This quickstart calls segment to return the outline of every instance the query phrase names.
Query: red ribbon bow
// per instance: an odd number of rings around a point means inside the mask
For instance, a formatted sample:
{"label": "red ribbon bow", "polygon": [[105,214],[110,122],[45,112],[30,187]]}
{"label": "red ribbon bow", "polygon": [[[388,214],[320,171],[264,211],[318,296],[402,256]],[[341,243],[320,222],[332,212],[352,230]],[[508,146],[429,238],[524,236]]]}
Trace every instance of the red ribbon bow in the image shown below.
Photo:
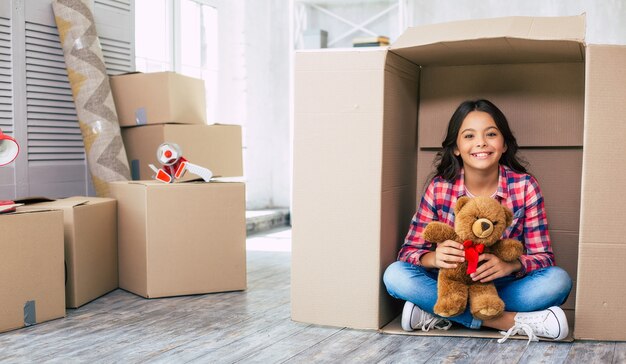
{"label": "red ribbon bow", "polygon": [[471,240],[467,240],[463,242],[465,258],[468,264],[467,269],[467,274],[475,273],[477,268],[478,262],[478,258],[480,254],[484,251],[484,244],[476,244]]}

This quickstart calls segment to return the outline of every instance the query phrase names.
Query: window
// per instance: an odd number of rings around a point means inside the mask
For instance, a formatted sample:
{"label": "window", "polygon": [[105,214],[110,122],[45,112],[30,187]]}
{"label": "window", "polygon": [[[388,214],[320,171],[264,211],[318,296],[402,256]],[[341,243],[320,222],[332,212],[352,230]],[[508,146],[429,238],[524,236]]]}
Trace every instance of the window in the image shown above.
{"label": "window", "polygon": [[206,94],[207,116],[209,123],[217,119],[218,58],[218,11],[213,2],[205,0],[135,0],[135,33],[136,67],[137,71],[146,72],[173,71],[193,77],[205,80]]}
{"label": "window", "polygon": [[136,70],[144,72],[154,72],[174,70],[172,59],[171,45],[172,21],[171,16],[168,16],[167,0],[135,0],[135,40]]}

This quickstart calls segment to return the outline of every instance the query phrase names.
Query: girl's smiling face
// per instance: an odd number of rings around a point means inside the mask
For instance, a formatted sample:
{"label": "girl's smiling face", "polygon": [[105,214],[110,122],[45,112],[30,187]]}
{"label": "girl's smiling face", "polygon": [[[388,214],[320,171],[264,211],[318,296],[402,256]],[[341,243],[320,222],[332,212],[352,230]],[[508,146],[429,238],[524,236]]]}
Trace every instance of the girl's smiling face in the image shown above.
{"label": "girl's smiling face", "polygon": [[497,127],[495,121],[488,113],[481,111],[472,111],[466,116],[461,125],[457,138],[454,154],[462,158],[465,170],[472,169],[476,171],[489,171],[495,168],[497,169],[500,158],[507,148],[505,144],[503,135]]}

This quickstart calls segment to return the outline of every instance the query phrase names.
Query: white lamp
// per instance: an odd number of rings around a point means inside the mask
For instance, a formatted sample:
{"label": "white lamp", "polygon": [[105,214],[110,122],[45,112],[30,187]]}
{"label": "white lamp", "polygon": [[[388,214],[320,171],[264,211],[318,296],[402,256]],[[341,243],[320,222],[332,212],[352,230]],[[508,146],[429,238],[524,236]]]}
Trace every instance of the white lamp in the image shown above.
{"label": "white lamp", "polygon": [[2,132],[2,129],[0,129],[0,166],[6,165],[14,161],[20,151],[20,147],[14,139],[7,135]]}
{"label": "white lamp", "polygon": [[[19,146],[15,139],[9,136],[4,134],[0,128],[0,166],[6,165],[12,162],[17,156],[19,152]],[[5,200],[7,201],[0,200],[0,213],[3,213],[15,211],[16,206],[20,206],[17,204],[13,201]]]}
{"label": "white lamp", "polygon": [[3,133],[0,128],[0,166],[6,165],[12,162],[17,156],[19,152],[19,146],[15,139]]}

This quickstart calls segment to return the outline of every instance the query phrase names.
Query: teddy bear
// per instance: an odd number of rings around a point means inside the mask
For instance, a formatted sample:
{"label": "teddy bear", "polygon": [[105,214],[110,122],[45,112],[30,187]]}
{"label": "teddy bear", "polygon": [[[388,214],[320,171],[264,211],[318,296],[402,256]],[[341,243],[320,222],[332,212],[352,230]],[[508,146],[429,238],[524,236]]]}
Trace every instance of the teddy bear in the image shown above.
{"label": "teddy bear", "polygon": [[471,197],[463,196],[458,199],[454,208],[455,217],[454,228],[447,224],[435,221],[428,224],[423,233],[424,240],[434,243],[442,243],[447,240],[453,240],[464,245],[465,261],[454,268],[440,268],[438,275],[438,297],[433,311],[438,315],[444,317],[453,317],[465,311],[468,300],[471,314],[478,319],[485,320],[497,318],[504,312],[504,303],[498,295],[496,288],[492,282],[482,283],[471,279],[470,274],[476,271],[479,255],[483,253],[491,253],[506,262],[513,262],[523,254],[523,246],[518,240],[510,239],[500,239],[505,229],[511,224],[513,216],[512,212],[493,198],[487,197]]}

